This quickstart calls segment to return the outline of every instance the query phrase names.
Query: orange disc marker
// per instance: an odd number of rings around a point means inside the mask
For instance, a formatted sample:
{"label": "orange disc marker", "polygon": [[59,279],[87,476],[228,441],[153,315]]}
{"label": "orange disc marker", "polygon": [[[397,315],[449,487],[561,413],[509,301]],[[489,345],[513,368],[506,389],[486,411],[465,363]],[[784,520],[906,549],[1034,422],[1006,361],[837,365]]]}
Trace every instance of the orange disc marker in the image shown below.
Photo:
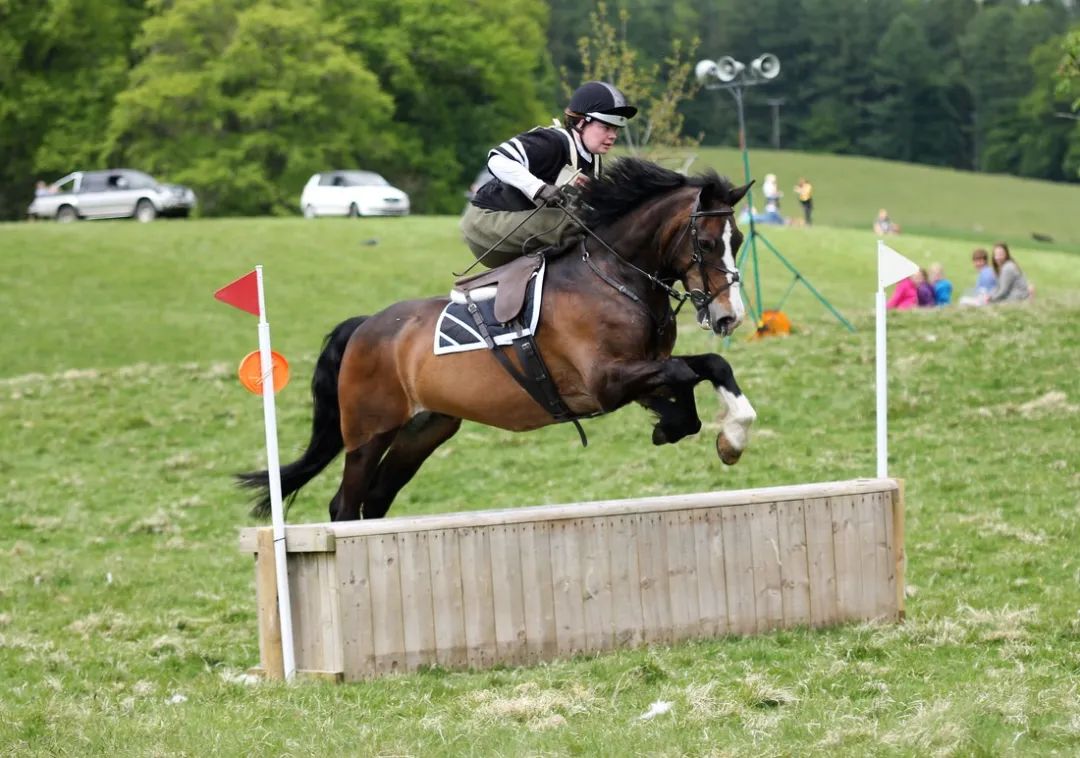
{"label": "orange disc marker", "polygon": [[[244,357],[239,366],[238,373],[241,384],[252,393],[261,395],[263,390],[260,353],[257,349]],[[287,360],[280,354],[275,351],[271,351],[273,387],[275,393],[285,387],[289,380],[289,366]]]}

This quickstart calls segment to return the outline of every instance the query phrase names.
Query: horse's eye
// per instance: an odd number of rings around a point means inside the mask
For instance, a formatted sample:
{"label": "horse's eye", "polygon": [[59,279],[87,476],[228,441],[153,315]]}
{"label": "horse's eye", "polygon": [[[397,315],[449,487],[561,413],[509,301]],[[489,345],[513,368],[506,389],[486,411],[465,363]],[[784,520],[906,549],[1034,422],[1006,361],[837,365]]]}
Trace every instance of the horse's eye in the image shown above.
{"label": "horse's eye", "polygon": [[699,245],[703,251],[711,251],[715,248],[716,244],[716,240],[712,239],[699,239]]}

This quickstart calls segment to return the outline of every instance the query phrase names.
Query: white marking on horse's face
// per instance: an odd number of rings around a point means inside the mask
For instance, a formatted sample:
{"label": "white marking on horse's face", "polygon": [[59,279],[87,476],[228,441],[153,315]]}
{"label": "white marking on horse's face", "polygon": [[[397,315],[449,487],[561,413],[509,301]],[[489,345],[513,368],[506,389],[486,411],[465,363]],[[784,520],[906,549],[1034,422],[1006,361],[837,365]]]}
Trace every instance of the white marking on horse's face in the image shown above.
{"label": "white marking on horse's face", "polygon": [[[715,299],[708,306],[709,317],[708,321],[712,324],[720,324],[724,318],[733,318],[734,322],[727,331],[729,333],[735,331],[745,318],[745,307],[742,296],[739,282],[733,281],[734,275],[724,275],[726,280],[725,285],[717,285],[729,287],[726,291],[728,304],[719,303],[720,298]],[[724,268],[732,272],[737,272],[734,252],[732,248],[731,241],[733,234],[733,223],[729,220],[725,220],[724,230],[721,237],[724,243],[723,264]],[[711,324],[702,319],[702,328],[709,328]]]}
{"label": "white marking on horse's face", "polygon": [[718,387],[717,392],[726,409],[722,419],[722,433],[736,450],[744,450],[749,440],[749,431],[757,416],[756,412],[744,394],[736,395],[722,387]]}

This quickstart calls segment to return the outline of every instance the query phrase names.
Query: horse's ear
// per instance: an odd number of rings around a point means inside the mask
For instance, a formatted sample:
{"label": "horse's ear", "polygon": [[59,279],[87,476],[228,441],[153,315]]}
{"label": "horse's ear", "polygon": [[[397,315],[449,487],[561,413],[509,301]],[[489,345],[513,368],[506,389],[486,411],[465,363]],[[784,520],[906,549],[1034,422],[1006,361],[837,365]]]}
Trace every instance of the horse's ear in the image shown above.
{"label": "horse's ear", "polygon": [[755,181],[751,180],[748,184],[732,189],[728,196],[728,205],[734,207],[750,190]]}

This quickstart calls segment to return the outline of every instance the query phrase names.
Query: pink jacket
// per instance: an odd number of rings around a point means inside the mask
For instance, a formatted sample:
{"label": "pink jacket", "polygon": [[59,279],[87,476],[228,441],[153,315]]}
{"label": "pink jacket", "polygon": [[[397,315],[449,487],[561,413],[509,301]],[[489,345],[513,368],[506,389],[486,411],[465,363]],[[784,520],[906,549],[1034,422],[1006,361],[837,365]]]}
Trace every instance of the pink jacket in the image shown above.
{"label": "pink jacket", "polygon": [[892,309],[910,309],[915,308],[918,304],[918,298],[916,286],[910,278],[906,278],[897,283],[894,293],[887,302],[887,308]]}

